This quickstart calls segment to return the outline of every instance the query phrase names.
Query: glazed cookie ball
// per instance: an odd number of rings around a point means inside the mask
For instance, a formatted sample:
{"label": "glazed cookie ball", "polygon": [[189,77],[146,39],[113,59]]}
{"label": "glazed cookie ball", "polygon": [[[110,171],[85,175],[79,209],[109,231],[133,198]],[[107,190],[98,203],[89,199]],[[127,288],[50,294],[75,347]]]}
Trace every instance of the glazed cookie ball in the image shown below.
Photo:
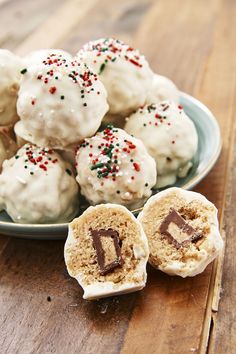
{"label": "glazed cookie ball", "polygon": [[102,119],[108,108],[106,99],[107,95],[103,85],[96,75],[85,66],[77,61],[70,61],[68,58],[52,54],[47,57],[41,64],[37,64],[29,67],[24,70],[17,103],[17,110],[21,120],[17,125],[16,129],[18,134],[22,134],[22,138],[43,147],[44,146],[61,149],[67,148],[96,133],[101,123]]}
{"label": "glazed cookie ball", "polygon": [[21,59],[9,51],[4,49],[0,49],[0,125],[2,126],[9,125],[15,123],[19,119],[17,115],[16,108],[17,93],[18,93],[21,74],[22,67],[23,68]]}
{"label": "glazed cookie ball", "polygon": [[146,265],[149,253],[147,240],[143,230],[140,224],[131,212],[124,207],[119,205],[109,204],[88,208],[80,217],[74,220],[69,226],[69,232],[65,247],[65,260],[69,274],[77,280],[84,290],[84,299],[97,299],[103,297],[118,295],[135,291],[140,290],[145,286],[146,280]]}
{"label": "glazed cookie ball", "polygon": [[77,180],[81,188],[81,192],[93,206],[102,202],[109,203],[121,204],[131,208],[135,208],[143,205],[144,201],[151,195],[151,188],[156,184],[156,167],[154,159],[148,153],[145,147],[141,141],[132,137],[122,130],[108,125],[106,129],[98,133],[93,137],[85,140],[79,147],[76,158],[77,166]]}
{"label": "glazed cookie ball", "polygon": [[158,104],[147,105],[140,109],[129,117],[124,129],[129,133],[142,140],[151,156],[155,158],[157,169],[157,183],[156,187],[160,188],[175,183],[177,177],[185,177],[192,166],[191,161],[197,150],[198,144],[198,136],[194,124],[185,113],[181,105],[177,106],[172,102],[164,101]]}
{"label": "glazed cookie ball", "polygon": [[167,77],[155,74],[154,73],[151,86],[147,93],[146,104],[149,104],[158,103],[165,100],[169,100],[177,104],[179,101],[179,92],[177,88],[173,82],[169,79]]}
{"label": "glazed cookie ball", "polygon": [[178,275],[182,277],[194,276],[204,271],[207,265],[216,258],[223,247],[223,241],[219,232],[219,228],[217,216],[217,210],[213,204],[200,194],[178,188],[170,188],[150,198],[144,207],[143,211],[139,214],[138,219],[142,225],[148,240],[150,251],[149,262],[156,268],[170,275]]}
{"label": "glazed cookie ball", "polygon": [[13,140],[13,135],[12,128],[8,127],[0,127],[0,172],[4,161],[5,160],[10,158],[14,155],[17,150],[17,145],[14,139]]}
{"label": "glazed cookie ball", "polygon": [[26,144],[19,150],[15,156],[3,163],[3,169],[0,178],[0,199],[3,203],[3,210],[4,208],[15,223],[28,223],[32,224],[69,222],[78,213],[78,186],[73,175],[69,164],[64,161],[57,153],[50,149],[36,147],[36,145]]}
{"label": "glazed cookie ball", "polygon": [[145,103],[147,92],[151,85],[153,74],[144,56],[140,55],[139,51],[120,41],[110,38],[104,38],[89,42],[76,54],[82,60],[98,74],[108,92],[109,114],[120,114],[124,116],[135,110],[141,105]]}

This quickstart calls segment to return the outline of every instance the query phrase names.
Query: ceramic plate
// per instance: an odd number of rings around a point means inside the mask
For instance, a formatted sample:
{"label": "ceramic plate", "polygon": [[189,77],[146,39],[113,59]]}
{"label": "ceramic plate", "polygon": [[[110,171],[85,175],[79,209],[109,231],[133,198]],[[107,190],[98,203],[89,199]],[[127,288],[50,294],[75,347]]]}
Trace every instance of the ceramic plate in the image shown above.
{"label": "ceramic plate", "polygon": [[[193,160],[193,165],[187,177],[177,180],[175,186],[181,187],[185,189],[191,189],[203,179],[207,175],[214,165],[218,158],[221,150],[221,140],[219,127],[217,121],[207,107],[191,96],[181,92],[180,102],[183,106],[184,110],[194,123],[196,127],[199,139],[198,150]],[[68,224],[49,224],[43,225],[17,224],[12,222],[6,212],[0,212],[0,233],[11,236],[38,239],[58,239],[66,237],[67,233]],[[157,193],[158,191],[153,192]]]}

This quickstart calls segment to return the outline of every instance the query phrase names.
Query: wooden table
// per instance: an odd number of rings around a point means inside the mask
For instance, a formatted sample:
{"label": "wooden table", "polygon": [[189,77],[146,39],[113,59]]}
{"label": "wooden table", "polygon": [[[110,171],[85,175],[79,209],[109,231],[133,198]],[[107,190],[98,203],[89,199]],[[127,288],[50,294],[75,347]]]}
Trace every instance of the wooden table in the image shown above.
{"label": "wooden table", "polygon": [[0,0],[0,45],[23,55],[30,50],[49,47],[59,47],[74,53],[88,40],[104,36],[115,36],[139,48],[146,56],[154,70],[173,79],[181,90],[188,92],[204,102],[214,113],[220,124],[223,140],[223,151],[214,169],[196,189],[205,195],[218,206],[223,234],[227,234],[227,241],[223,271],[223,255],[202,274],[192,279],[181,279],[168,276],[148,268],[148,286],[141,292],[90,303],[82,299],[82,291],[75,281],[67,275],[63,259],[63,241],[37,241],[0,237],[0,352],[12,354],[18,353],[105,354],[121,353],[126,354],[147,354],[158,353],[163,354],[206,353],[236,353],[236,323],[235,318],[236,282],[235,278],[236,260],[234,249],[236,220],[235,210],[236,192],[236,153],[235,148],[236,88],[236,25],[236,0],[138,0],[120,1],[98,0],[42,0],[38,1],[16,0]]}

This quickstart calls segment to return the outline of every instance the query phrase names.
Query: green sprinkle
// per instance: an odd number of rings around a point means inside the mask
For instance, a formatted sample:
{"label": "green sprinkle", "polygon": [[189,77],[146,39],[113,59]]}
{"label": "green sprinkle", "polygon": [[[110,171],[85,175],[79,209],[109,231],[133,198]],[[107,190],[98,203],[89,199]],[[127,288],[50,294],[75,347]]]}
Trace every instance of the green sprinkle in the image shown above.
{"label": "green sprinkle", "polygon": [[71,176],[72,175],[72,171],[71,173],[70,169],[67,169],[65,170],[67,174]]}
{"label": "green sprinkle", "polygon": [[145,123],[143,125],[145,128],[147,124]]}
{"label": "green sprinkle", "polygon": [[115,192],[118,194],[120,194],[120,191],[118,190]]}
{"label": "green sprinkle", "polygon": [[19,155],[17,155],[16,154],[15,159],[18,159],[19,157]]}
{"label": "green sprinkle", "polygon": [[145,187],[148,187],[148,183],[145,183]]}
{"label": "green sprinkle", "polygon": [[20,71],[21,74],[25,74],[27,71],[27,69],[25,68]]}
{"label": "green sprinkle", "polygon": [[65,100],[63,99],[65,98],[63,94],[60,98],[62,99],[60,100]]}
{"label": "green sprinkle", "polygon": [[90,169],[93,170],[103,167],[104,167],[104,163],[98,163],[96,164],[91,166]]}
{"label": "green sprinkle", "polygon": [[117,58],[115,57],[112,59],[110,60],[113,62],[115,62]]}
{"label": "green sprinkle", "polygon": [[31,175],[35,174],[33,173],[35,172],[30,172]]}
{"label": "green sprinkle", "polygon": [[99,73],[99,75],[104,71],[105,67],[105,63],[104,63],[102,64],[101,65],[99,71],[98,75]]}

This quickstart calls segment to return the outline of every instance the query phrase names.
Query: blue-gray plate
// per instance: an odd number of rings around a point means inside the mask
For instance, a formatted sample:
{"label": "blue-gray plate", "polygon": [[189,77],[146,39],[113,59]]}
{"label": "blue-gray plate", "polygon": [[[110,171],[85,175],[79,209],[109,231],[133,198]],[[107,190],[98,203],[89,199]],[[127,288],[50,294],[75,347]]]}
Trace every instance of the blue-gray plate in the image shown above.
{"label": "blue-gray plate", "polygon": [[[213,115],[206,106],[196,99],[191,96],[181,92],[180,102],[183,106],[184,110],[194,123],[196,127],[199,139],[198,150],[193,160],[193,166],[186,178],[178,179],[175,185],[176,186],[186,189],[191,189],[203,179],[207,175],[214,165],[218,158],[221,150],[221,138],[218,123]],[[65,238],[67,234],[68,225],[67,223],[57,224],[18,224],[13,222],[7,214],[6,212],[0,212],[0,233],[5,235],[25,238],[40,239],[58,239]],[[158,191],[153,192],[157,193]]]}

